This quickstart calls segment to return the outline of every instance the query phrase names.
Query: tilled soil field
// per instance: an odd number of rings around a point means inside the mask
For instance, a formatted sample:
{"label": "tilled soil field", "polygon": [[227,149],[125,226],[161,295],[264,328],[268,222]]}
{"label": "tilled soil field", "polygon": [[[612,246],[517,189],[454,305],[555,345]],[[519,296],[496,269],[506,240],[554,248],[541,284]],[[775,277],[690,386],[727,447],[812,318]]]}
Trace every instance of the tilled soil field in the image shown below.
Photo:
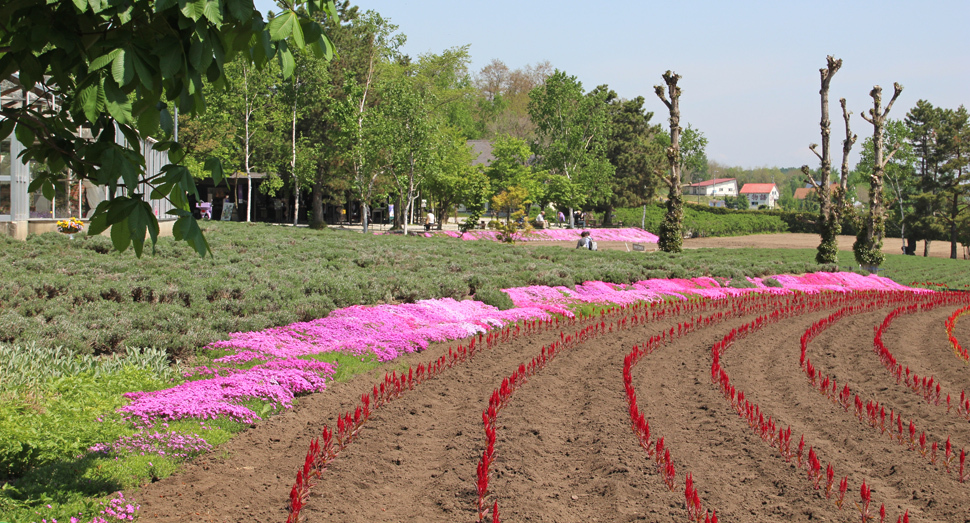
{"label": "tilled soil field", "polygon": [[[859,521],[860,486],[864,480],[871,490],[873,521],[879,521],[879,507],[884,504],[890,522],[907,512],[911,522],[970,522],[970,480],[959,482],[959,452],[970,447],[970,422],[955,405],[963,390],[970,392],[970,368],[950,349],[943,323],[966,299],[897,317],[881,336],[886,348],[916,376],[932,376],[942,391],[940,406],[895,380],[873,350],[874,330],[899,303],[884,303],[830,322],[807,346],[807,355],[819,372],[851,387],[863,402],[875,401],[928,436],[925,455],[906,432],[903,443],[858,417],[854,405],[844,407],[812,386],[800,362],[800,340],[805,331],[846,305],[871,302],[877,298],[828,294],[798,298],[814,306],[788,313],[734,341],[719,357],[732,385],[780,428],[791,427],[791,455],[803,436],[804,456],[784,458],[777,442],[766,441],[711,378],[712,346],[761,315],[788,310],[795,299],[790,296],[724,301],[693,311],[666,306],[618,310],[602,318],[548,325],[495,344],[418,385],[372,413],[357,436],[316,480],[300,519],[309,522],[469,522],[478,521],[477,465],[486,446],[483,418],[490,397],[506,377],[556,342],[574,336],[541,370],[523,381],[497,416],[495,449],[487,497],[488,521],[497,502],[502,521],[569,522],[610,521],[688,522],[684,491],[686,473],[690,473],[705,511],[716,510],[720,522]],[[301,398],[298,406],[243,433],[212,454],[193,461],[183,473],[148,485],[135,494],[143,521],[285,522],[289,493],[312,440],[383,380],[383,373],[331,385],[326,392]],[[636,401],[650,426],[653,445],[662,435],[676,470],[673,491],[667,487],[655,459],[647,454],[633,429],[623,379],[625,356],[662,333],[664,337],[632,370]],[[435,345],[399,360],[398,371],[445,356],[457,343]],[[815,489],[807,465],[809,450],[834,471],[835,487],[827,493],[825,477]],[[963,321],[953,332],[958,339],[970,340],[970,321]],[[955,457],[945,471],[944,442],[949,436]],[[843,476],[849,486],[840,510],[835,501]],[[708,325],[699,319],[724,313]],[[928,445],[940,444],[932,457]]]}

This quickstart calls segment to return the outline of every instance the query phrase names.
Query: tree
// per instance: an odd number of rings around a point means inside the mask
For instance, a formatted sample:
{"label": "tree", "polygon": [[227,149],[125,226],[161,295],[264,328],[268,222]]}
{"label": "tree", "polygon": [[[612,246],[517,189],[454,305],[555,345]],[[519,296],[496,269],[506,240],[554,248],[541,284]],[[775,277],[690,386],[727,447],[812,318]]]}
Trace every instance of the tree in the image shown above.
{"label": "tree", "polygon": [[609,91],[607,99],[610,121],[610,133],[607,140],[606,157],[616,171],[610,181],[612,197],[608,198],[600,209],[604,215],[604,224],[611,225],[613,209],[620,207],[634,207],[646,204],[646,200],[653,197],[656,190],[656,174],[659,170],[662,159],[662,150],[655,138],[661,131],[659,126],[649,123],[654,113],[645,111],[643,107],[645,100],[642,96],[629,100],[620,99],[614,91]]}
{"label": "tree", "polygon": [[688,123],[687,128],[683,130],[680,139],[681,173],[683,179],[689,180],[690,183],[696,183],[707,179],[707,172],[708,162],[706,154],[706,148],[708,141],[702,132],[694,128]]}
{"label": "tree", "polygon": [[[223,83],[224,64],[240,53],[258,69],[277,56],[286,78],[293,72],[293,56],[287,38],[300,48],[308,45],[322,57],[332,54],[333,46],[314,16],[329,19],[336,17],[333,2],[321,0],[298,1],[267,23],[249,0],[200,1],[191,3],[162,0],[151,2],[49,2],[42,0],[6,2],[0,9],[0,77],[9,78],[17,71],[21,86],[37,86],[56,101],[57,111],[40,111],[29,105],[1,108],[0,138],[15,132],[18,140],[27,147],[21,161],[36,160],[49,168],[30,185],[52,195],[56,185],[69,169],[73,177],[106,187],[109,198],[98,206],[91,219],[88,234],[98,234],[110,227],[114,247],[119,251],[131,246],[140,257],[147,234],[155,244],[160,227],[146,199],[169,199],[176,209],[175,238],[189,242],[203,256],[210,248],[188,206],[187,194],[197,195],[193,177],[183,162],[186,150],[171,138],[173,127],[172,105],[185,115],[205,111],[204,83]],[[154,148],[168,151],[170,163],[159,173],[146,173],[140,144],[151,136],[163,138]],[[207,159],[205,166],[217,182],[222,180],[221,162]],[[76,131],[88,128],[96,139],[86,140]],[[147,195],[138,191],[143,182],[154,188]],[[116,143],[116,131],[125,137],[127,145]],[[120,184],[125,195],[116,194]]]}
{"label": "tree", "polygon": [[936,140],[937,144],[937,157],[940,162],[938,182],[940,186],[940,193],[946,200],[943,219],[947,225],[951,247],[950,258],[957,259],[958,228],[963,214],[968,208],[967,196],[970,192],[970,171],[967,166],[970,159],[970,125],[968,125],[968,113],[962,104],[957,110],[948,109],[942,112]]}
{"label": "tree", "polygon": [[388,171],[397,188],[399,198],[403,199],[403,224],[404,234],[408,232],[409,219],[415,198],[415,191],[425,175],[437,167],[433,164],[437,159],[433,149],[435,125],[431,109],[433,104],[428,91],[416,89],[406,70],[398,70],[396,74],[390,75],[382,89],[381,109],[388,124],[388,141],[389,158]]}
{"label": "tree", "polygon": [[564,72],[557,70],[541,85],[530,92],[529,112],[536,127],[536,138],[531,147],[540,166],[549,172],[549,199],[562,209],[569,208],[570,226],[573,227],[573,209],[589,202],[595,202],[610,196],[609,180],[615,169],[606,159],[605,146],[609,133],[609,124],[606,101],[607,93],[606,88],[598,88],[584,95],[582,84],[573,76],[569,76]]}
{"label": "tree", "polygon": [[683,239],[683,201],[681,187],[681,162],[680,139],[681,135],[679,101],[681,90],[677,84],[681,77],[669,70],[663,75],[669,94],[669,101],[665,94],[663,86],[655,85],[655,93],[669,110],[670,138],[670,145],[666,150],[666,154],[670,168],[670,173],[666,180],[668,188],[667,210],[660,227],[658,245],[663,252],[681,252]]}
{"label": "tree", "polygon": [[[830,140],[831,130],[831,122],[829,118],[829,92],[831,79],[841,67],[843,61],[830,55],[827,58],[827,67],[820,69],[821,83],[821,119],[822,153],[817,152],[817,144],[811,144],[810,149],[819,159],[821,163],[818,179],[814,177],[806,164],[802,170],[813,188],[819,204],[818,226],[821,238],[816,255],[816,262],[820,264],[838,264],[838,244],[837,237],[841,230],[841,210],[832,205],[832,197],[830,185],[831,165]],[[850,149],[855,140],[849,130],[849,118],[844,99],[841,99],[847,135],[844,145],[844,156],[847,158]],[[843,170],[843,179],[848,177],[848,169]]]}
{"label": "tree", "polygon": [[545,197],[545,185],[546,173],[542,171],[535,171],[528,165],[531,154],[530,145],[523,140],[509,135],[503,135],[494,141],[492,152],[494,159],[484,171],[490,182],[492,195],[497,194],[514,186],[526,189],[526,199],[531,202],[541,202]]}
{"label": "tree", "polygon": [[885,211],[883,205],[882,189],[885,166],[895,153],[895,150],[884,158],[884,129],[886,118],[903,89],[899,83],[895,83],[893,96],[883,112],[881,105],[881,87],[877,85],[871,90],[870,95],[873,99],[873,107],[867,114],[863,113],[862,117],[873,125],[873,171],[869,177],[869,213],[854,242],[853,249],[856,261],[873,272],[883,261],[885,256],[881,250],[884,233]]}
{"label": "tree", "polygon": [[[885,123],[884,142],[887,149],[896,151],[895,155],[887,162],[884,171],[885,188],[884,197],[887,207],[893,209],[901,226],[901,239],[904,252],[915,252],[915,243],[922,238],[928,242],[936,238],[932,236],[909,235],[910,223],[920,218],[911,214],[922,212],[934,213],[932,206],[914,206],[914,200],[920,191],[920,182],[915,171],[915,160],[912,147],[909,142],[909,131],[903,120],[889,120]],[[854,170],[867,181],[873,171],[873,157],[874,153],[872,137],[867,137],[863,142],[859,161]]]}

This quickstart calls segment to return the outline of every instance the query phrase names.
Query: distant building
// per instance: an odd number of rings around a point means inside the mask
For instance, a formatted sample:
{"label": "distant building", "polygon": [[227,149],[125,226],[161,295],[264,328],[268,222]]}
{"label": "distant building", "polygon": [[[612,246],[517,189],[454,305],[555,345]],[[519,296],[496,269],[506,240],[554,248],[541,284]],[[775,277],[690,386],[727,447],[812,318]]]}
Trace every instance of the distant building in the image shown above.
{"label": "distant building", "polygon": [[[793,196],[794,200],[804,200],[808,198],[808,196],[813,195],[817,190],[813,187],[803,187],[795,189]],[[832,183],[830,187],[830,192],[833,193],[840,185],[836,183]]]}
{"label": "distant building", "polygon": [[738,196],[738,187],[737,180],[733,178],[719,178],[688,185],[684,186],[684,193],[690,195],[717,196]]}
{"label": "distant building", "polygon": [[756,209],[763,205],[770,209],[775,207],[776,203],[780,196],[776,184],[772,183],[747,183],[741,189],[739,194],[746,196],[749,202],[749,208]]}

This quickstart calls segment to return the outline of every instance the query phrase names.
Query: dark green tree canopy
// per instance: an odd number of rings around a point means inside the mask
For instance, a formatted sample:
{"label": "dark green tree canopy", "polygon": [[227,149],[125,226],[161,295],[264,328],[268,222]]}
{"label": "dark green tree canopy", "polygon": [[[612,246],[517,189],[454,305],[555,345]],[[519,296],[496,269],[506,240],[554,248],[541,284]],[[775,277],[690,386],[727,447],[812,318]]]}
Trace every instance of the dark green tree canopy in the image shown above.
{"label": "dark green tree canopy", "polygon": [[[255,8],[252,0],[157,0],[153,1],[83,0],[49,2],[45,0],[13,0],[0,6],[0,78],[17,78],[22,86],[41,89],[49,101],[46,107],[24,104],[0,109],[0,138],[13,133],[27,148],[21,160],[37,160],[49,170],[31,185],[52,193],[54,184],[68,168],[74,176],[107,187],[112,196],[121,184],[127,191],[101,203],[91,218],[90,235],[111,228],[115,249],[124,250],[131,244],[140,256],[147,232],[155,242],[159,226],[146,199],[170,198],[179,217],[175,227],[175,237],[188,241],[203,255],[209,248],[188,208],[186,193],[196,193],[194,180],[182,161],[185,151],[171,139],[175,108],[187,114],[205,111],[204,83],[222,83],[224,65],[239,54],[258,68],[277,58],[286,78],[296,66],[290,46],[309,47],[320,56],[329,57],[335,52],[319,21],[336,17],[333,1],[311,0],[295,3],[267,22]],[[140,143],[151,137],[160,140],[155,149],[168,150],[170,163],[159,173],[146,173]],[[211,160],[205,166],[217,183],[223,177],[219,160]],[[78,136],[78,129],[90,130],[93,141]],[[137,192],[144,182],[153,188],[148,195]],[[120,145],[115,133],[121,132],[128,145]]]}

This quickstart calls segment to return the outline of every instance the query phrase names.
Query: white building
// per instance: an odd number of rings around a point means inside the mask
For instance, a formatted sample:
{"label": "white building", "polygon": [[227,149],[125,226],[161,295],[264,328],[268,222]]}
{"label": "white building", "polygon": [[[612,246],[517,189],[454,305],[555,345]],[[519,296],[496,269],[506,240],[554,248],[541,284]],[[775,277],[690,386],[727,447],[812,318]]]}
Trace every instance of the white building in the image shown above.
{"label": "white building", "polygon": [[684,193],[690,195],[717,196],[737,196],[738,192],[738,187],[737,180],[733,178],[718,178],[684,186]]}
{"label": "white building", "polygon": [[770,209],[774,208],[780,195],[775,183],[747,183],[741,189],[739,194],[747,197],[750,209],[758,209],[762,204]]}
{"label": "white building", "polygon": [[[32,193],[27,190],[34,174],[41,166],[35,161],[22,162],[19,157],[25,148],[12,133],[0,142],[0,232],[23,240],[31,233],[42,233],[56,230],[56,221],[72,217],[87,218],[105,197],[104,187],[97,186],[87,181],[79,181],[68,173],[64,182],[55,187],[55,198],[48,200],[39,189]],[[26,89],[18,83],[18,78],[14,75],[0,81],[0,102],[4,107],[33,106],[39,113],[56,108],[57,101],[48,93],[36,87]],[[169,163],[167,153],[153,149],[154,139],[141,144],[140,148],[145,160],[145,175],[150,176],[159,173],[161,168]],[[160,223],[161,234],[171,234],[171,228],[174,218],[166,214],[173,206],[166,200],[150,200],[153,210]],[[127,142],[121,132],[116,132],[116,143],[127,147]],[[152,190],[148,185],[142,185],[139,191],[147,195]],[[119,193],[124,194],[124,185],[119,183]]]}

